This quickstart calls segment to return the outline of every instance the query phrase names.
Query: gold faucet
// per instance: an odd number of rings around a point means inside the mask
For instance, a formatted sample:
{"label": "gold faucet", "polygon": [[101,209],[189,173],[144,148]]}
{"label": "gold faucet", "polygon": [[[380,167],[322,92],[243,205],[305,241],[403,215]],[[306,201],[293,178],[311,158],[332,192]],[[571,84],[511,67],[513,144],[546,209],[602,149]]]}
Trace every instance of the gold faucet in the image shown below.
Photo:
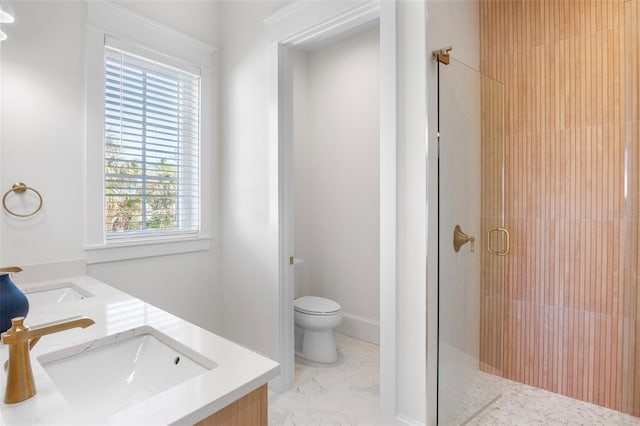
{"label": "gold faucet", "polygon": [[13,266],[9,267],[2,267],[0,268],[0,272],[17,273],[22,271],[22,268],[16,266]]}
{"label": "gold faucet", "polygon": [[78,327],[85,328],[95,323],[92,319],[84,316],[79,316],[45,324],[31,328],[24,326],[24,317],[17,317],[12,319],[12,327],[2,334],[2,342],[9,345],[9,352],[7,382],[4,402],[8,404],[20,402],[30,398],[36,393],[30,359],[30,351],[42,336],[59,332],[65,330]]}

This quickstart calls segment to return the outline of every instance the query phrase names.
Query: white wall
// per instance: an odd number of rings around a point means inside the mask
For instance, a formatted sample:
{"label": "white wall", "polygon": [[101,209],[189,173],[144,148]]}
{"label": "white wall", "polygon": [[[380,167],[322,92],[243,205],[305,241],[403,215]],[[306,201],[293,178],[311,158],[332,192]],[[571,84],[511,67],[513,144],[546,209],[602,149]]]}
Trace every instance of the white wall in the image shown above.
{"label": "white wall", "polygon": [[[16,22],[5,28],[9,38],[2,45],[2,157],[0,161],[0,187],[3,193],[15,182],[22,181],[40,191],[44,198],[44,207],[41,213],[29,219],[16,219],[2,211],[1,215],[3,264],[27,264],[83,258],[83,226],[84,159],[83,152],[84,100],[84,27],[85,5],[79,1],[60,4],[48,3],[15,2]],[[36,204],[28,203],[23,212]]]}
{"label": "white wall", "polygon": [[[295,254],[305,262],[295,273],[302,295],[311,295],[327,297],[341,304],[345,318],[338,332],[379,344],[379,74],[379,31],[377,26],[323,48],[297,52],[294,80],[294,144]],[[298,90],[307,95],[306,101],[296,94]]]}
{"label": "white wall", "polygon": [[[32,265],[84,260],[86,187],[85,153],[85,39],[86,3],[79,1],[13,1],[17,21],[4,29],[10,38],[2,44],[2,108],[0,143],[0,188],[4,193],[15,181],[23,181],[42,192],[44,200],[43,212],[32,218],[19,220],[0,212],[0,265]],[[213,330],[220,327],[217,254],[215,249],[190,255],[169,256],[91,266],[88,270],[89,274],[195,323]],[[217,4],[193,1],[181,14],[173,14],[175,7],[168,6],[168,2],[121,2],[121,4],[183,31],[210,44],[217,44],[215,31],[211,30],[217,18]],[[211,193],[212,205],[204,208],[217,209],[217,182],[207,182],[205,186]],[[215,166],[216,157],[206,161]],[[218,228],[215,222],[211,227],[216,234]]]}
{"label": "white wall", "polygon": [[269,42],[267,30],[262,22],[277,6],[276,2],[266,1],[249,2],[223,2],[220,7],[221,53],[221,187],[222,287],[224,334],[236,341],[275,359],[278,353],[278,257],[277,222],[277,194],[270,183],[276,170],[270,170],[270,157],[272,153],[268,138],[268,80],[269,74],[267,48]]}
{"label": "white wall", "polygon": [[294,257],[305,260],[303,264],[296,265],[294,274],[295,284],[294,297],[298,297],[312,294],[311,281],[310,275],[311,271],[307,264],[311,262],[310,255],[312,238],[311,219],[313,215],[312,195],[310,189],[313,176],[310,169],[311,165],[312,141],[310,129],[310,123],[311,115],[309,110],[310,96],[309,67],[308,52],[304,50],[297,50],[293,55],[293,124],[293,172],[294,226]]}
{"label": "white wall", "polygon": [[397,309],[397,410],[402,416],[421,424],[425,422],[426,408],[425,362],[426,358],[426,243],[427,237],[425,220],[426,216],[426,155],[425,140],[427,91],[425,85],[426,48],[425,43],[425,2],[408,0],[397,2],[398,47],[398,78],[398,135],[397,170],[398,174],[397,213]]}
{"label": "white wall", "polygon": [[116,0],[116,4],[126,8],[135,13],[146,17],[194,38],[216,46],[219,38],[219,27],[218,22],[219,6],[218,1],[186,0]]}

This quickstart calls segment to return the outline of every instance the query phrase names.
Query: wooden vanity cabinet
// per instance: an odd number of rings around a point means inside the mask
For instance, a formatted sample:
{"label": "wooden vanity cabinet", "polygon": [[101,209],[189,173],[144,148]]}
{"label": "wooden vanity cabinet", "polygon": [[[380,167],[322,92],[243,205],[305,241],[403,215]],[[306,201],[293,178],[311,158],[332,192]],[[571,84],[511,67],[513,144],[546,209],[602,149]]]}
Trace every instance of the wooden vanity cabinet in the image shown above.
{"label": "wooden vanity cabinet", "polygon": [[268,426],[268,398],[267,385],[265,384],[219,411],[197,423],[197,426]]}

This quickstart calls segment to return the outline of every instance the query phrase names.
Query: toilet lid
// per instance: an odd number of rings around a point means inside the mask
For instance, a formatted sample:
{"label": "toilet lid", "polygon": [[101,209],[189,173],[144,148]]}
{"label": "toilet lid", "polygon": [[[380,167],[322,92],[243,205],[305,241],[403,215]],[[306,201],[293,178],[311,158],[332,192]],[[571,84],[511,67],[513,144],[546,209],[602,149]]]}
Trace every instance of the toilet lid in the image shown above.
{"label": "toilet lid", "polygon": [[299,312],[311,314],[331,314],[340,311],[341,307],[338,303],[332,300],[325,298],[313,296],[305,296],[297,298],[294,302],[295,310]]}

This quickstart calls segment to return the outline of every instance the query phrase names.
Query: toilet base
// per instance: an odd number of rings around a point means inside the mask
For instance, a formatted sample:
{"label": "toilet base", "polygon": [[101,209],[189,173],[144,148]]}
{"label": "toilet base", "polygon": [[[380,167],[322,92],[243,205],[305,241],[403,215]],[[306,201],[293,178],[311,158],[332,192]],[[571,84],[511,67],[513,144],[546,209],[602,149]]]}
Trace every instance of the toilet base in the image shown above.
{"label": "toilet base", "polygon": [[[338,310],[324,314],[321,309],[317,312],[311,311],[301,311],[296,307],[294,311],[294,323],[296,327],[298,342],[296,342],[296,350],[298,355],[305,359],[316,362],[323,363],[333,363],[337,361],[338,357],[333,335],[333,329],[341,324],[343,316],[340,306],[336,303],[328,299],[317,298],[309,297],[312,302],[319,300],[325,304],[328,303]],[[295,302],[304,301],[304,297]],[[315,309],[312,305],[310,309]]]}
{"label": "toilet base", "polygon": [[320,331],[309,329],[304,329],[302,339],[301,351],[298,355],[307,360],[323,363],[333,363],[337,361],[338,357],[333,335],[332,329]]}

